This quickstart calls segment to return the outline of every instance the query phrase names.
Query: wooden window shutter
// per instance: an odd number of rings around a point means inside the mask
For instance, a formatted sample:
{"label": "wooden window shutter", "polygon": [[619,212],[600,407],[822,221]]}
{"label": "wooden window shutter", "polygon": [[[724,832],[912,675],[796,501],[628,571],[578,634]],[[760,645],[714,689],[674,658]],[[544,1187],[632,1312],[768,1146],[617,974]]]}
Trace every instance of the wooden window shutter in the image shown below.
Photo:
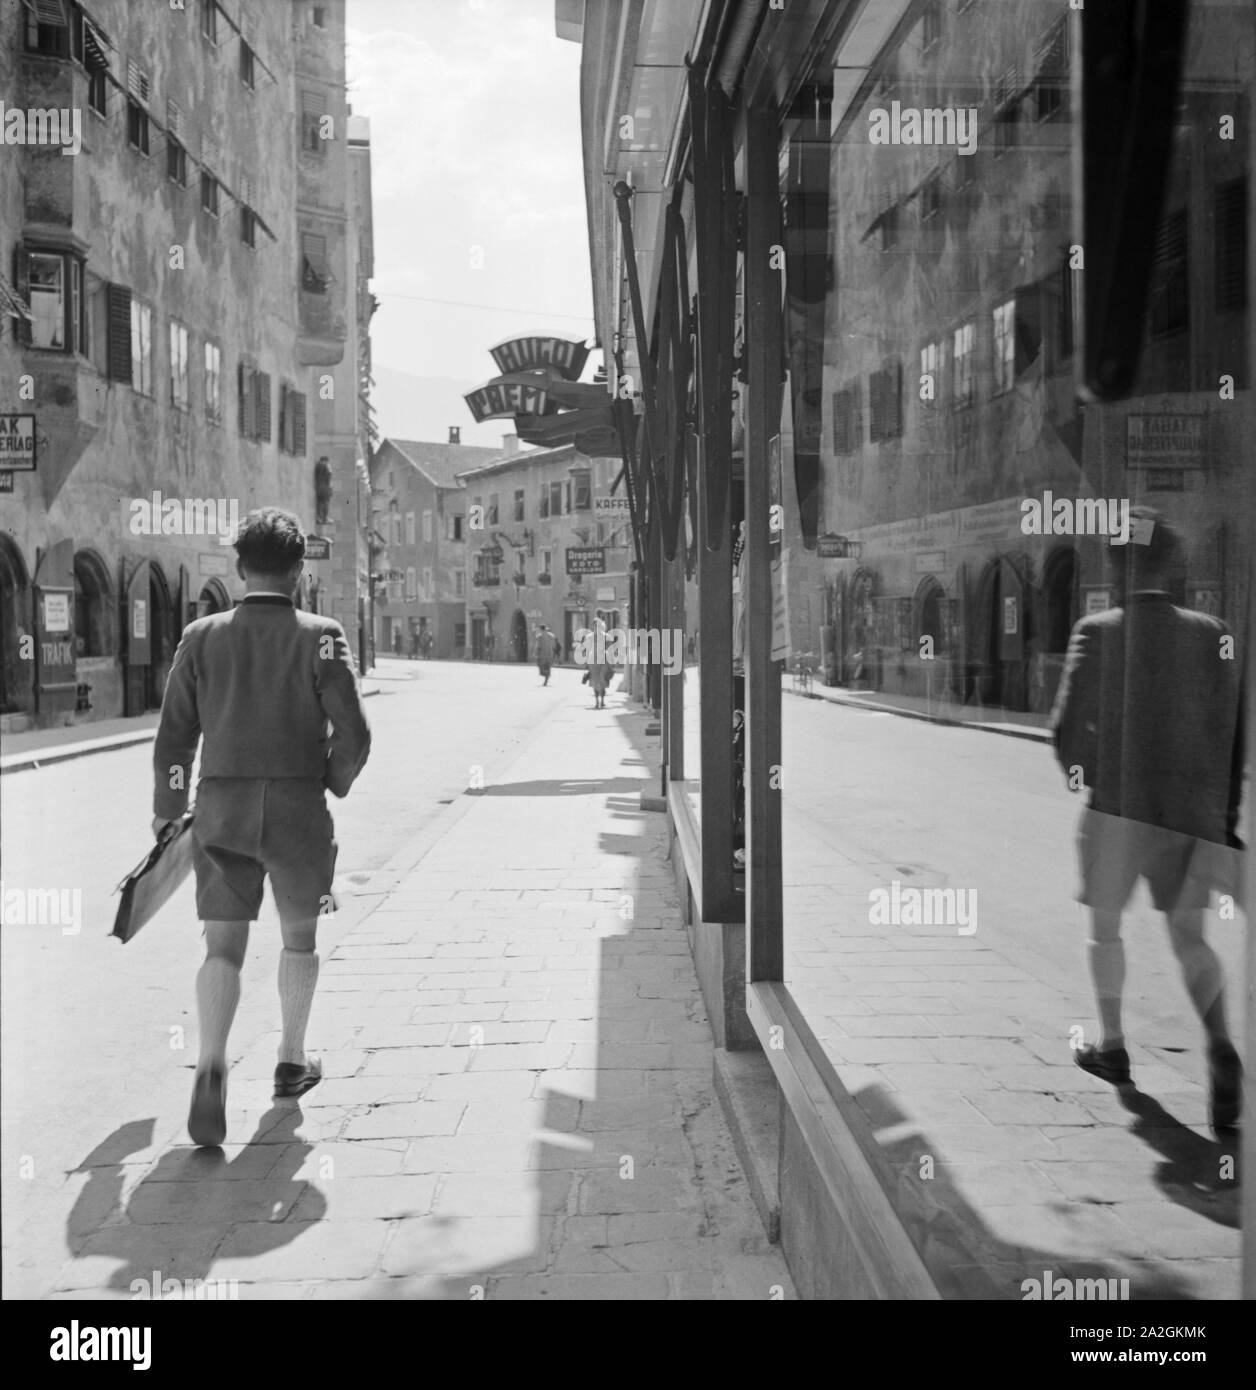
{"label": "wooden window shutter", "polygon": [[885,406],[886,437],[899,437],[902,433],[902,361],[897,361],[885,370],[883,378],[883,388],[886,394]]}
{"label": "wooden window shutter", "polygon": [[130,383],[133,375],[132,352],[132,296],[129,288],[118,284],[109,284],[107,295],[107,314],[108,322],[107,345],[107,373],[110,379]]}
{"label": "wooden window shutter", "polygon": [[239,367],[240,434],[247,438],[254,438],[256,434],[256,400],[254,382],[254,370],[242,362]]}
{"label": "wooden window shutter", "polygon": [[869,437],[872,442],[879,441],[884,435],[884,414],[882,384],[882,373],[878,371],[869,375],[870,427]]}
{"label": "wooden window shutter", "polygon": [[306,397],[304,393],[290,392],[290,398],[292,415],[293,453],[299,456],[305,456],[307,448],[306,427]]}
{"label": "wooden window shutter", "polygon": [[271,435],[272,412],[271,407],[271,378],[269,374],[259,371],[254,374],[254,386],[256,394],[256,436],[258,440],[269,442]]}
{"label": "wooden window shutter", "polygon": [[1215,306],[1218,311],[1241,309],[1246,305],[1247,218],[1246,214],[1247,180],[1240,178],[1218,185],[1215,191]]}
{"label": "wooden window shutter", "polygon": [[[14,253],[14,287],[21,301],[29,308],[30,299],[29,278],[29,253],[24,246],[18,245]],[[29,318],[20,318],[15,319],[15,333],[17,341],[23,345],[30,345],[32,325]]]}

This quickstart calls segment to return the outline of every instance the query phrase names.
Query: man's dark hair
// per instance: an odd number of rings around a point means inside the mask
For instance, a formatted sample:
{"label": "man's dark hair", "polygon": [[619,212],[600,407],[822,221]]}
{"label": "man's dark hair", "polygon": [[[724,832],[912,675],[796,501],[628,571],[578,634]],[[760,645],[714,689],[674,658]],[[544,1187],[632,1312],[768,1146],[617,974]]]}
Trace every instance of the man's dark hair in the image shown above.
{"label": "man's dark hair", "polygon": [[267,576],[285,576],[305,557],[306,541],[299,519],[292,513],[278,508],[263,508],[249,513],[240,527],[235,544],[236,552],[248,572]]}

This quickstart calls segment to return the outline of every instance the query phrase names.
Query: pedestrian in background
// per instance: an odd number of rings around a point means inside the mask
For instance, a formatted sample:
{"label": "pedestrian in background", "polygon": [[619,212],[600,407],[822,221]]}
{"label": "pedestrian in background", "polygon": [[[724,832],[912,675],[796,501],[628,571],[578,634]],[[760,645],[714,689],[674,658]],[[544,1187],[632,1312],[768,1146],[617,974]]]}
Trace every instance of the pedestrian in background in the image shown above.
{"label": "pedestrian in background", "polygon": [[543,678],[543,685],[548,685],[551,672],[552,664],[555,658],[557,646],[556,639],[545,624],[541,624],[536,641],[536,659],[539,672]]}
{"label": "pedestrian in background", "polygon": [[321,1079],[321,1064],[305,1052],[305,1033],[319,971],[315,934],[320,913],[333,909],[332,885],[337,849],[325,793],[344,798],[366,761],[371,743],[360,688],[343,628],[332,618],[295,610],[293,599],[303,568],[305,538],[297,516],[271,507],[248,515],[236,539],[237,571],[247,588],[236,608],[201,618],[185,628],[167,680],[154,751],[154,830],[157,835],[187,810],[189,778],[199,742],[204,741],[191,834],[198,915],[204,923],[207,954],[196,981],[200,1044],[187,1129],[195,1145],[219,1146],[225,1138],[226,1046],[238,999],[250,924],[261,907],[264,878],[269,877],[284,940],[277,970],[282,1029],[274,1081],[275,1097],[299,1096]]}
{"label": "pedestrian in background", "polygon": [[1052,719],[1056,755],[1070,780],[1078,777],[1091,792],[1078,837],[1081,873],[1079,900],[1091,910],[1089,961],[1100,1020],[1099,1042],[1076,1050],[1077,1064],[1115,1086],[1131,1084],[1131,1073],[1121,1017],[1126,955],[1120,934],[1122,912],[1139,877],[1147,878],[1154,906],[1166,916],[1170,941],[1208,1041],[1211,1127],[1221,1137],[1237,1124],[1241,1101],[1241,1065],[1227,1028],[1222,966],[1203,934],[1212,883],[1191,866],[1207,845],[1239,846],[1236,832],[1243,773],[1240,661],[1227,627],[1218,619],[1173,605],[1168,588],[1179,554],[1176,536],[1155,511],[1132,507],[1129,544],[1110,550],[1117,568],[1118,607],[1081,619],[1073,630]]}

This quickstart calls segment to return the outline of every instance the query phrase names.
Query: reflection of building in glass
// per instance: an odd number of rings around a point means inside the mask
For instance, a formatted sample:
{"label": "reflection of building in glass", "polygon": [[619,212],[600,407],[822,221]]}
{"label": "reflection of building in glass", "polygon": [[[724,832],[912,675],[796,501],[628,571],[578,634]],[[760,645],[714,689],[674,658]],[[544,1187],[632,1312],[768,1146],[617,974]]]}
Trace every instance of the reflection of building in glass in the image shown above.
{"label": "reflection of building in glass", "polygon": [[[1246,138],[1218,138],[1242,98],[1224,84],[1231,61],[1217,44],[1192,46],[1164,213],[1155,237],[1155,266],[1139,384],[1120,404],[1082,406],[1073,387],[1085,269],[1073,222],[1069,79],[1076,57],[1058,4],[1015,0],[951,13],[935,34],[922,19],[880,63],[851,101],[815,90],[816,120],[797,123],[789,148],[790,358],[795,452],[817,454],[819,477],[814,520],[808,517],[804,456],[799,458],[802,532],[837,533],[857,543],[847,560],[816,559],[792,532],[791,633],[794,650],[830,648],[832,678],[871,689],[1046,713],[1054,696],[1071,625],[1083,612],[1112,603],[1106,536],[1024,533],[1022,503],[1049,491],[1055,499],[1108,498],[1156,505],[1185,538],[1185,570],[1177,578],[1177,601],[1237,620],[1244,588],[1237,564],[1242,422],[1248,418],[1246,347]],[[876,111],[906,112],[977,111],[976,151],[966,155],[950,144],[870,144]],[[816,293],[815,240],[827,221],[828,288]]]}

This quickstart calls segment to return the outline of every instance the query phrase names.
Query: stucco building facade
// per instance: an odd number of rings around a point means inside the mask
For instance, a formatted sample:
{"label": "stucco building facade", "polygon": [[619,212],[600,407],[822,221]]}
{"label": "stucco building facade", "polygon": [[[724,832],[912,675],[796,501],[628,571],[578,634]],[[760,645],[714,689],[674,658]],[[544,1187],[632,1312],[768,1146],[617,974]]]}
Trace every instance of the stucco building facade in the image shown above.
{"label": "stucco building facade", "polygon": [[[0,714],[10,728],[135,714],[159,704],[173,651],[187,620],[230,605],[241,591],[228,542],[234,521],[258,505],[285,505],[319,531],[315,459],[329,457],[332,485],[319,488],[324,502],[354,517],[345,535],[357,534],[358,379],[354,293],[347,229],[354,209],[344,104],[343,3],[248,5],[230,13],[207,0],[178,10],[105,0],[91,6],[54,2],[6,6],[0,18],[0,84],[16,106],[64,110],[82,125],[78,152],[32,142],[0,149],[0,265],[13,283],[0,338],[0,414],[34,415],[37,467],[11,474],[12,491],[0,491],[0,609],[4,621]],[[356,558],[335,597],[320,562],[312,561],[301,601],[352,621],[356,611]],[[335,413],[315,413],[335,373]],[[301,152],[316,134],[327,150]],[[317,88],[319,112],[301,95]]]}

